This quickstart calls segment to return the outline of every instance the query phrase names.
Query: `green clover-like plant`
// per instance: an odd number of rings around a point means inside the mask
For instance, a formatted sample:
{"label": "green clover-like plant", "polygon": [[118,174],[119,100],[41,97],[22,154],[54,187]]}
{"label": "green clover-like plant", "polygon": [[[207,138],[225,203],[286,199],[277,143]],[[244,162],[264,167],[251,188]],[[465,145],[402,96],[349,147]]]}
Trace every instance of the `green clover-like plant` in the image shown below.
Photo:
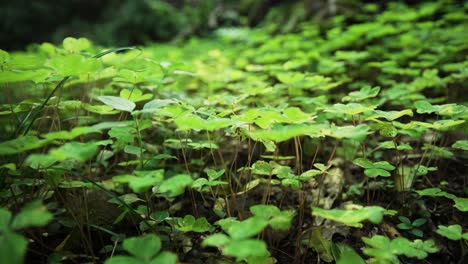
{"label": "green clover-like plant", "polygon": [[427,218],[419,218],[413,221],[412,221],[408,218],[404,216],[400,216],[399,219],[402,222],[397,225],[397,228],[404,230],[407,230],[412,234],[416,236],[421,237],[423,236],[423,232],[422,230],[418,228],[427,222]]}
{"label": "green clover-like plant", "polygon": [[50,143],[52,140],[44,139],[40,139],[35,136],[21,136],[14,139],[6,141],[0,142],[0,155],[12,155],[40,148]]}
{"label": "green clover-like plant", "polygon": [[245,260],[249,262],[253,262],[257,261],[261,263],[265,261],[269,258],[270,254],[264,241],[251,238],[259,233],[268,225],[268,221],[262,217],[259,216],[255,216],[241,222],[237,221],[231,221],[221,224],[221,226],[228,235],[221,233],[214,234],[205,238],[201,245],[221,248],[224,255],[235,257],[238,261]]}
{"label": "green clover-like plant", "polygon": [[198,191],[203,192],[208,192],[210,191],[212,187],[223,185],[227,185],[229,183],[225,181],[222,181],[216,180],[224,174],[225,170],[223,169],[219,171],[216,171],[210,168],[207,172],[208,178],[199,178],[194,181],[192,185],[192,188]]}
{"label": "green clover-like plant", "polygon": [[233,123],[232,119],[217,117],[213,117],[206,119],[202,118],[195,114],[187,113],[177,117],[174,121],[181,130],[191,130],[189,129],[198,130],[205,130],[212,131],[231,126]]}
{"label": "green clover-like plant", "polygon": [[414,103],[417,113],[423,114],[427,114],[434,113],[444,116],[449,116],[453,118],[461,117],[466,111],[466,107],[462,105],[452,104],[437,105],[433,105],[429,102],[424,100],[425,101],[418,101]]}
{"label": "green clover-like plant", "polygon": [[54,217],[40,201],[34,201],[25,205],[18,214],[13,217],[10,211],[4,208],[0,208],[0,263],[22,263],[27,250],[28,243],[28,239],[22,235],[17,233],[18,230],[31,227],[38,227],[43,226],[50,222]]}
{"label": "green clover-like plant", "polygon": [[468,240],[468,232],[462,233],[462,227],[457,224],[453,224],[455,225],[446,226],[442,225],[438,225],[437,233],[451,240],[459,240],[461,239]]}
{"label": "green clover-like plant", "polygon": [[385,210],[384,208],[377,206],[368,206],[364,207],[359,205],[351,205],[353,206],[348,206],[346,210],[340,209],[334,209],[328,210],[316,207],[312,208],[312,215],[321,217],[345,224],[346,225],[354,227],[361,227],[364,225],[360,222],[367,220],[375,224],[381,223],[384,214],[392,215],[397,212],[390,210]]}
{"label": "green clover-like plant", "polygon": [[307,125],[301,124],[283,125],[277,124],[273,124],[270,128],[266,129],[259,129],[247,132],[247,135],[251,138],[256,141],[265,141],[282,142],[290,139],[296,137],[300,136],[307,135],[314,132],[313,127]]}
{"label": "green clover-like plant", "polygon": [[143,171],[134,171],[133,175],[129,174],[115,176],[111,179],[115,183],[127,183],[134,192],[138,193],[146,191],[154,186],[159,184],[163,182],[164,178],[164,170],[160,169],[161,170]]}
{"label": "green clover-like plant", "polygon": [[403,109],[405,110],[397,111],[388,111],[374,110],[372,115],[366,118],[369,120],[375,120],[379,118],[383,118],[387,120],[388,121],[393,121],[403,116],[408,116],[412,117],[413,115],[413,113],[411,109]]}
{"label": "green clover-like plant", "polygon": [[351,92],[341,100],[344,102],[348,101],[357,102],[362,101],[367,99],[370,98],[376,97],[380,91],[380,87],[372,87],[368,85],[364,85],[359,91],[355,91]]}
{"label": "green clover-like plant", "polygon": [[391,171],[395,169],[395,167],[386,161],[372,162],[370,160],[363,158],[358,158],[353,161],[353,163],[365,169],[364,172],[365,175],[372,178],[379,176],[387,177],[391,176],[390,172],[388,171]]}
{"label": "green clover-like plant", "polygon": [[299,175],[295,175],[291,167],[281,165],[273,161],[267,162],[261,160],[256,162],[252,165],[251,170],[253,174],[268,176],[275,175],[280,181],[283,186],[292,188],[294,190],[298,190],[303,186],[303,182],[307,181],[318,175],[322,174],[326,174],[330,166],[326,166],[320,163],[315,163],[314,167],[318,169],[312,169],[302,173]]}
{"label": "green clover-like plant", "polygon": [[419,194],[421,196],[439,197],[443,197],[454,200],[454,207],[463,212],[464,212],[468,211],[468,198],[458,197],[454,195],[441,190],[440,188],[426,188],[428,189],[418,190],[414,191]]}
{"label": "green clover-like plant", "polygon": [[113,108],[114,109],[127,112],[131,112],[135,109],[136,105],[134,102],[128,99],[120,97],[112,96],[99,96],[98,99],[106,105]]}
{"label": "green clover-like plant", "polygon": [[65,50],[71,53],[73,53],[84,50],[89,49],[92,45],[91,41],[85,38],[79,38],[77,39],[72,37],[68,37],[64,39],[62,43]]}
{"label": "green clover-like plant", "polygon": [[202,217],[197,219],[193,216],[191,215],[187,215],[183,218],[178,218],[177,220],[177,224],[176,228],[181,231],[184,232],[194,232],[201,233],[209,231],[213,229],[205,217]]}
{"label": "green clover-like plant", "polygon": [[202,245],[216,247],[220,248],[225,255],[234,257],[238,260],[246,260],[250,263],[263,263],[269,259],[270,254],[264,241],[251,238],[256,235],[269,225],[275,230],[287,230],[291,227],[291,223],[295,213],[289,210],[283,211],[272,205],[256,205],[249,208],[254,216],[247,219],[241,222],[233,219],[223,219],[218,222],[221,227],[227,234],[219,233],[211,235],[204,239]]}
{"label": "green clover-like plant", "polygon": [[354,126],[337,126],[331,125],[330,127],[326,128],[320,128],[320,135],[326,136],[339,139],[351,139],[355,140],[360,141],[364,140],[369,133],[369,126],[364,124],[360,124],[362,125]]}
{"label": "green clover-like plant", "polygon": [[193,182],[193,180],[191,176],[186,174],[177,174],[163,181],[159,187],[157,191],[158,193],[162,193],[168,196],[169,197],[175,197],[181,195],[184,191],[186,187],[191,187]]}
{"label": "green clover-like plant", "polygon": [[455,142],[452,146],[452,148],[460,149],[466,151],[468,150],[468,140],[459,140]]}
{"label": "green clover-like plant", "polygon": [[350,246],[344,243],[336,243],[331,245],[331,250],[334,258],[337,264],[345,264],[349,263],[358,264],[365,264],[365,262],[363,258]]}
{"label": "green clover-like plant", "polygon": [[291,226],[292,220],[295,215],[295,211],[291,210],[286,210],[282,211],[277,207],[273,205],[256,205],[251,207],[250,206],[250,210],[254,216],[262,217],[263,219],[267,220],[272,229],[277,230],[288,230]]}
{"label": "green clover-like plant", "polygon": [[151,94],[143,94],[143,93],[140,89],[136,88],[135,88],[131,90],[125,89],[121,90],[119,95],[120,95],[121,98],[132,101],[134,103],[151,99],[154,96]]}
{"label": "green clover-like plant", "polygon": [[423,259],[427,257],[429,253],[434,253],[438,251],[433,240],[429,240],[423,241],[418,239],[414,241],[410,241],[406,238],[400,237],[391,240],[387,237],[379,235],[376,235],[370,238],[364,237],[361,239],[370,247],[366,247],[363,251],[365,254],[370,256],[379,263],[400,263],[398,256],[401,255],[411,258]]}
{"label": "green clover-like plant", "polygon": [[324,111],[327,112],[335,113],[341,115],[348,115],[352,116],[373,110],[377,107],[375,105],[367,106],[362,104],[356,103],[351,103],[345,104],[337,103],[339,104],[335,104],[331,107],[325,109]]}
{"label": "green clover-like plant", "polygon": [[174,253],[167,251],[161,251],[162,245],[160,238],[154,234],[148,234],[137,237],[134,237],[123,240],[123,247],[131,256],[121,255],[113,256],[105,261],[105,264],[145,264],[143,263],[152,264],[157,264],[161,263],[174,264],[177,262],[177,257]]}

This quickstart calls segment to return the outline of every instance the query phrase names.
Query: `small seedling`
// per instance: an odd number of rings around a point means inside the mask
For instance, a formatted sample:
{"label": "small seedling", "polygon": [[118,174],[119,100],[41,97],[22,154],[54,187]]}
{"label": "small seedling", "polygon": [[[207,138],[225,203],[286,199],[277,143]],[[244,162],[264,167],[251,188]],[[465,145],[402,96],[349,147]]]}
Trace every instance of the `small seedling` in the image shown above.
{"label": "small seedling", "polygon": [[418,228],[427,222],[427,218],[418,218],[413,221],[413,222],[408,218],[404,216],[399,216],[399,220],[402,222],[397,225],[397,229],[398,228],[402,230],[407,230],[412,234],[419,237],[423,237],[423,235],[424,235],[422,230]]}

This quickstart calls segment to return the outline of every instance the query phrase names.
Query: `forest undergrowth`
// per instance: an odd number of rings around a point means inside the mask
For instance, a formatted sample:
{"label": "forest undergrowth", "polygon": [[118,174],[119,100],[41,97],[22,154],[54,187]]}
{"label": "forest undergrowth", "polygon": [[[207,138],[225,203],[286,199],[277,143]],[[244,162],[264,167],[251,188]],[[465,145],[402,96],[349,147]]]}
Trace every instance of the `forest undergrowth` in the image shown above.
{"label": "forest undergrowth", "polygon": [[85,38],[66,38],[61,45],[33,44],[25,51],[7,52],[0,49],[0,203],[0,263],[323,263],[464,263],[468,251],[466,170],[468,143],[466,134],[468,61],[468,6],[451,1],[432,1],[409,7],[400,3],[390,3],[382,10],[375,4],[364,5],[363,12],[352,17],[335,16],[326,20],[303,23],[289,33],[280,33],[279,25],[271,24],[256,28],[222,28],[210,39],[192,39],[180,44],[151,44],[141,47],[101,48]]}

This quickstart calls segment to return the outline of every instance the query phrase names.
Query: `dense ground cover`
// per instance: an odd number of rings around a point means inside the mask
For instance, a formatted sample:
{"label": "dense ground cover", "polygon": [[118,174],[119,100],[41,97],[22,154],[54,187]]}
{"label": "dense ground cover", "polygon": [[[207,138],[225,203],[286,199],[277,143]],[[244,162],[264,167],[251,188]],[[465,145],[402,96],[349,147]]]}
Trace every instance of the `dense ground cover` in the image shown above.
{"label": "dense ground cover", "polygon": [[66,38],[60,47],[47,43],[33,45],[25,52],[0,52],[1,126],[0,263],[115,263],[234,263],[315,263],[321,261],[343,263],[440,263],[461,263],[466,252],[468,236],[466,218],[468,207],[466,180],[466,85],[468,74],[468,5],[463,6],[440,0],[411,8],[401,4],[389,4],[385,11],[377,13],[375,5],[368,5],[351,21],[338,16],[320,25],[313,23],[301,24],[294,33],[275,34],[277,25],[256,29],[231,28],[218,30],[216,40],[193,39],[179,46],[156,44],[139,48],[107,49],[95,46],[87,39]]}

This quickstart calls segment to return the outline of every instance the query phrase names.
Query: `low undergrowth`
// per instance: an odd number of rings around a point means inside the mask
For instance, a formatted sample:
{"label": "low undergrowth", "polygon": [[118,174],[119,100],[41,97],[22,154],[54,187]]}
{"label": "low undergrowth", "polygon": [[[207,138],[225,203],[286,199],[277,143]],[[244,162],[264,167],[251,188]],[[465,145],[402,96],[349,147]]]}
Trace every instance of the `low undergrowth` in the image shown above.
{"label": "low undergrowth", "polygon": [[316,263],[320,261],[342,263],[461,263],[467,250],[466,212],[468,208],[466,169],[468,142],[466,138],[466,86],[468,75],[468,5],[461,6],[450,1],[437,1],[410,7],[393,2],[380,12],[375,4],[363,6],[363,13],[351,18],[336,16],[320,24],[311,22],[300,25],[293,33],[276,34],[276,24],[256,29],[230,28],[218,30],[214,39],[193,39],[180,45],[152,44],[144,47],[102,48],[83,38],[66,38],[60,47],[47,43],[33,45],[26,51],[8,53],[0,50],[0,126],[2,130],[0,148],[0,263],[7,263],[227,263]]}

